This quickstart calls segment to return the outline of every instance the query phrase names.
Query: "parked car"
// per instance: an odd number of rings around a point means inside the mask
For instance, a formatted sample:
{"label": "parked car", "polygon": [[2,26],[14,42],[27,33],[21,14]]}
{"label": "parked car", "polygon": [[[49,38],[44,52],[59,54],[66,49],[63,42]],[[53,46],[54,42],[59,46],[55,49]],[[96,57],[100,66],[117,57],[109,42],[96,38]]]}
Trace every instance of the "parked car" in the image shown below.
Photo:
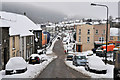
{"label": "parked car", "polygon": [[44,49],[39,49],[41,50],[37,50],[37,52],[39,55],[44,53]]}
{"label": "parked car", "polygon": [[69,40],[65,37],[64,36],[62,43],[63,41],[63,44],[69,43],[67,41]]}
{"label": "parked car", "polygon": [[40,58],[38,54],[32,54],[29,59],[29,64],[39,64],[40,62]]}
{"label": "parked car", "polygon": [[88,71],[100,74],[106,74],[107,70],[105,63],[102,61],[100,57],[96,56],[89,56],[88,59],[88,61],[85,66],[85,69]]}
{"label": "parked car", "polygon": [[87,64],[87,60],[86,56],[82,55],[75,55],[73,58],[73,65],[78,66],[85,66],[86,62]]}
{"label": "parked car", "polygon": [[[96,50],[96,56],[103,57],[105,57],[106,49],[102,50]],[[108,51],[107,53],[107,57],[112,57],[113,55],[113,51]]]}
{"label": "parked car", "polygon": [[60,39],[63,37],[59,36],[56,38],[60,40]]}
{"label": "parked car", "polygon": [[41,63],[45,61],[49,61],[44,57],[41,58]]}
{"label": "parked car", "polygon": [[73,61],[73,54],[68,54],[67,57],[67,61]]}
{"label": "parked car", "polygon": [[67,52],[70,51],[74,50],[72,49],[74,48],[70,45],[68,45],[67,48]]}
{"label": "parked car", "polygon": [[102,57],[106,56],[105,55],[102,50],[96,50],[96,56]]}
{"label": "parked car", "polygon": [[16,74],[23,73],[27,71],[27,64],[25,60],[21,57],[12,57],[14,58],[10,58],[6,65],[5,70],[5,74],[8,75]]}

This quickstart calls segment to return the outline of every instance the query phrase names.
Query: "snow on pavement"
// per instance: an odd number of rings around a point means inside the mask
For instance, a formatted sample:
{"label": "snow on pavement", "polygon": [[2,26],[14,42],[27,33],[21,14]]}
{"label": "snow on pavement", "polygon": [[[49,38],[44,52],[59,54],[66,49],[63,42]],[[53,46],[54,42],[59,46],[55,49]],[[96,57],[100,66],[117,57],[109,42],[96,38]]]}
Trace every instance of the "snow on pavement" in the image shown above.
{"label": "snow on pavement", "polygon": [[113,73],[114,65],[111,65],[107,64],[107,73],[105,74],[98,74],[90,72],[85,70],[84,66],[79,66],[77,67],[72,64],[72,61],[65,61],[65,64],[69,67],[70,67],[75,70],[84,74],[88,76],[91,76],[91,78],[113,78]]}
{"label": "snow on pavement", "polygon": [[54,52],[52,50],[56,41],[59,39],[57,39],[58,35],[52,43],[51,47],[48,49],[47,48],[46,54],[52,54]]}
{"label": "snow on pavement", "polygon": [[[44,54],[43,54],[41,55],[40,56],[40,57],[44,57],[49,61],[44,61],[43,63],[39,64],[31,65],[33,64],[27,64],[27,71],[25,73],[17,74],[9,75],[5,75],[5,70],[0,71],[0,80],[3,78],[32,78],[30,79],[37,77],[47,66],[51,61],[52,63],[52,59],[53,60],[58,57],[55,55],[50,55],[48,56]],[[50,48],[47,50],[46,54],[52,54],[53,53],[52,50],[54,46],[55,42],[59,39],[56,38],[53,42]]]}
{"label": "snow on pavement", "polygon": [[49,56],[48,59],[48,61],[44,61],[43,63],[39,64],[31,65],[33,64],[27,64],[27,71],[25,73],[17,74],[9,75],[5,75],[5,70],[0,71],[0,79],[5,78],[32,78],[30,79],[37,77],[47,66],[50,62],[56,58],[58,57],[56,56]]}

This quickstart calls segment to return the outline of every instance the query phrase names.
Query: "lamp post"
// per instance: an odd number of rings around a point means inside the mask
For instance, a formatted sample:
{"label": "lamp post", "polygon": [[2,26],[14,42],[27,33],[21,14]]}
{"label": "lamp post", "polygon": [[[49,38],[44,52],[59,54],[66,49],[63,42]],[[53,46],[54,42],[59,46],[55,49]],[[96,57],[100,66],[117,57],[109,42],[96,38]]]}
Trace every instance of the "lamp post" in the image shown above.
{"label": "lamp post", "polygon": [[102,6],[106,8],[107,10],[107,15],[106,13],[107,19],[107,21],[106,26],[107,24],[106,29],[106,48],[105,61],[105,65],[107,62],[107,49],[108,37],[108,8],[109,10],[108,6],[104,5],[91,3],[92,6]]}

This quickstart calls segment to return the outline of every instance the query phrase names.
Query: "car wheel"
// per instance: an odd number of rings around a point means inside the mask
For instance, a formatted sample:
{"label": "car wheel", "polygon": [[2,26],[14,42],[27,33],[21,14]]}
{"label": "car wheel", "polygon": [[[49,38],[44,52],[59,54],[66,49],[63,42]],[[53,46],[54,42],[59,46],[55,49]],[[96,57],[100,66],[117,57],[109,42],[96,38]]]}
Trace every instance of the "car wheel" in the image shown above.
{"label": "car wheel", "polygon": [[75,64],[76,67],[79,65]]}
{"label": "car wheel", "polygon": [[87,65],[85,65],[85,70],[88,71],[89,71],[89,69]]}
{"label": "car wheel", "polygon": [[74,66],[74,61],[73,64]]}

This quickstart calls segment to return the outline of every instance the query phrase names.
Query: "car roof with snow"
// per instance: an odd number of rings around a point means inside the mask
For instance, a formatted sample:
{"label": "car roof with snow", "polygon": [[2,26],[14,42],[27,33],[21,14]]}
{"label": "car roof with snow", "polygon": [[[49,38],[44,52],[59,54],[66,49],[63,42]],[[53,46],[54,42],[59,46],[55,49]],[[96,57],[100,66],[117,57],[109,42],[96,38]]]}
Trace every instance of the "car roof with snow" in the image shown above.
{"label": "car roof with snow", "polygon": [[68,54],[68,56],[73,56],[73,54]]}
{"label": "car roof with snow", "polygon": [[12,59],[11,57],[6,65],[6,70],[18,70],[27,68],[27,64],[25,60],[21,57],[12,57]]}
{"label": "car roof with snow", "polygon": [[105,64],[101,59],[100,57],[96,56],[89,56],[88,58],[88,62],[95,64],[101,63],[99,64],[101,65],[105,65]]}

